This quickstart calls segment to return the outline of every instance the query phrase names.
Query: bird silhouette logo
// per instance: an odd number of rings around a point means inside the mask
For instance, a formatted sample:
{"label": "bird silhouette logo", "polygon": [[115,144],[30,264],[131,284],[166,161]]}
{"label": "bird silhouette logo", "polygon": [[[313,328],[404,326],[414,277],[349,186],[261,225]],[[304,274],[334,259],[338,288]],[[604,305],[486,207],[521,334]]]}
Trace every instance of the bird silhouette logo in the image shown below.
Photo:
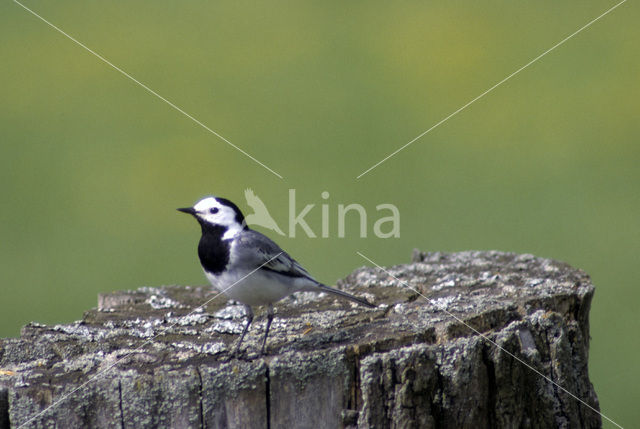
{"label": "bird silhouette logo", "polygon": [[248,225],[257,225],[276,232],[281,235],[285,235],[270,214],[267,208],[261,199],[255,194],[251,188],[247,188],[244,193],[246,201],[253,211],[254,212],[245,216],[245,223]]}

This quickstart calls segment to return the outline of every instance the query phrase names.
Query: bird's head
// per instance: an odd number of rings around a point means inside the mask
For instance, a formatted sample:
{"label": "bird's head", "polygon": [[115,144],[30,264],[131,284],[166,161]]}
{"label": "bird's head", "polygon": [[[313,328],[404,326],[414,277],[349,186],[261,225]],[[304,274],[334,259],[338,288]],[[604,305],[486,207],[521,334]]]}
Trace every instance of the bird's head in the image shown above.
{"label": "bird's head", "polygon": [[198,221],[202,225],[203,229],[216,226],[223,227],[228,230],[235,231],[247,228],[244,220],[244,216],[239,208],[232,202],[224,198],[216,197],[206,197],[197,202],[193,207],[183,208],[178,208],[179,211],[193,215]]}

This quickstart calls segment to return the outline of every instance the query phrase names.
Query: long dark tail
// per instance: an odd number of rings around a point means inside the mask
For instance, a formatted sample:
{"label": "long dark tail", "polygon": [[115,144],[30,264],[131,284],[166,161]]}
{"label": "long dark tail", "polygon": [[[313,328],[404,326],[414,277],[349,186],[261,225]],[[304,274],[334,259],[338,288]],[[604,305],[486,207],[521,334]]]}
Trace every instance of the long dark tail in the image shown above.
{"label": "long dark tail", "polygon": [[376,306],[363,299],[350,294],[341,290],[330,287],[321,283],[317,283],[317,287],[322,290],[320,291],[326,292],[345,298],[362,305],[371,308],[376,308]]}

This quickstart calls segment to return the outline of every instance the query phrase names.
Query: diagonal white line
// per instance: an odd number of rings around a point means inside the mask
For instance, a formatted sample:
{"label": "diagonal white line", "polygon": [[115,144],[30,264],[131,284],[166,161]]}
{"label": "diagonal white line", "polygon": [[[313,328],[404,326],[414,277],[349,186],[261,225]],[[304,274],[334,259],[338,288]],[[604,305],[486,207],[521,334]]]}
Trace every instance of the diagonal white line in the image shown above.
{"label": "diagonal white line", "polygon": [[356,179],[360,179],[360,178],[404,149],[431,131],[475,102],[508,80],[540,59],[597,21],[627,1],[628,0],[623,0],[609,9],[562,40],[515,71],[455,111],[447,116],[425,131],[378,162],[357,176]]}
{"label": "diagonal white line", "polygon": [[[56,401],[30,418],[19,426],[18,429],[22,428],[31,422],[66,400],[70,396],[88,384],[101,376],[102,376],[128,356],[141,350],[146,345],[163,333],[159,332],[144,342],[134,350],[128,352],[111,365],[95,374],[87,380],[69,392],[63,395]],[[186,315],[181,317],[187,317],[193,314],[200,309],[202,309],[209,303],[225,292],[233,287],[272,261],[280,256],[284,252],[281,252],[276,255],[235,282],[228,287],[224,289],[201,305],[195,308]],[[176,322],[164,329],[163,332],[166,332],[177,325],[177,320]]]}
{"label": "diagonal white line", "polygon": [[502,347],[492,340],[465,322],[455,315],[436,303],[432,300],[392,274],[389,271],[358,251],[357,254],[381,270],[404,286],[426,299],[429,303],[441,309],[451,317],[471,330],[476,334],[502,351],[529,369],[569,395],[576,400],[588,408],[597,413],[602,417],[609,421],[619,428],[623,429],[624,428],[584,401],[542,373],[526,362],[519,358],[515,355]]}
{"label": "diagonal white line", "polygon": [[163,101],[171,107],[185,116],[238,151],[281,179],[284,179],[281,175],[261,162],[251,155],[200,121],[190,114],[185,111],[138,80],[122,69],[115,65],[105,58],[68,34],[35,12],[16,0],[12,1],[17,4],[36,17],[69,39],[129,79],[137,84],[151,94]]}

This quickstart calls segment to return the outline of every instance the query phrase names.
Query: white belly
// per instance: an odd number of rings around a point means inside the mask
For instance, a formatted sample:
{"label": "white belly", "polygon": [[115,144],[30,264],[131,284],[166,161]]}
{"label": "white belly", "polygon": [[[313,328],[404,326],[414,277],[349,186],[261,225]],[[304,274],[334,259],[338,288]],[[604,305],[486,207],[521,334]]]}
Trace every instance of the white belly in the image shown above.
{"label": "white belly", "polygon": [[237,273],[232,275],[226,272],[220,275],[213,275],[205,271],[205,275],[215,289],[232,299],[251,306],[268,304],[273,303],[295,292],[308,288],[311,282],[305,279],[299,279],[287,278],[279,275],[258,270],[250,275],[251,271]]}

